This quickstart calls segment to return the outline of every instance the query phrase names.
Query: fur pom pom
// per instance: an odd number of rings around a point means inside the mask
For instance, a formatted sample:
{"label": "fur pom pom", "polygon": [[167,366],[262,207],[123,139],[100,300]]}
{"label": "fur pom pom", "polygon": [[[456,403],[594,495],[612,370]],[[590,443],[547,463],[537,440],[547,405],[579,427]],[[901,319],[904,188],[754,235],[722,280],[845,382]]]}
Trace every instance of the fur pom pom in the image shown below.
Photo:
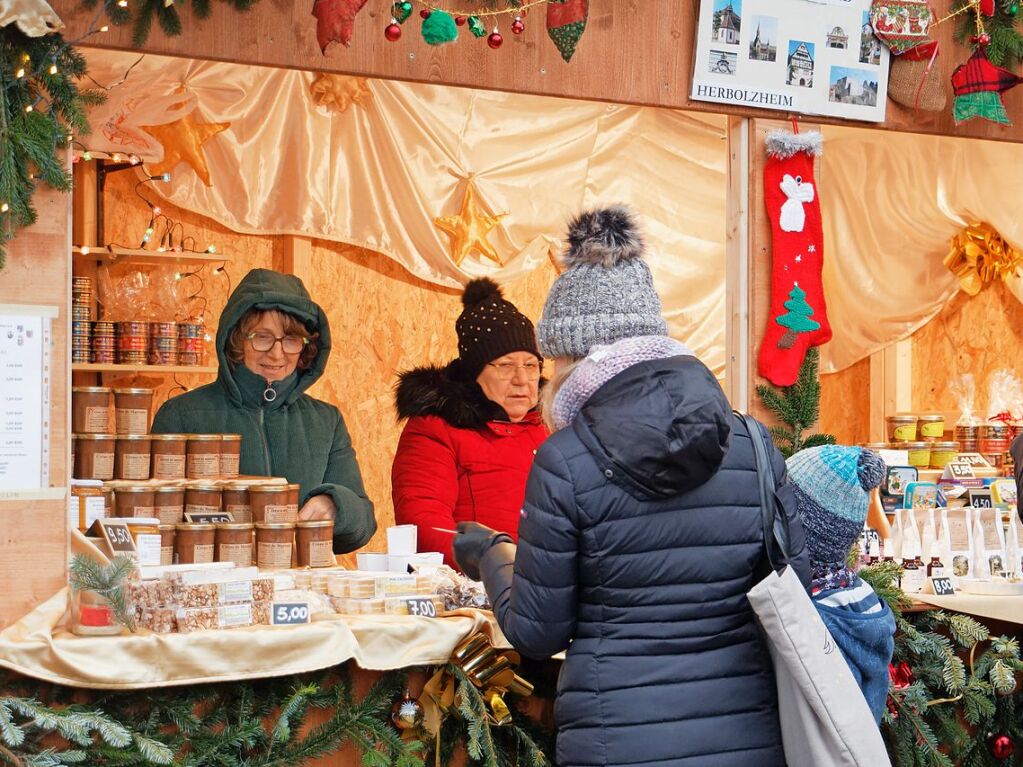
{"label": "fur pom pom", "polygon": [[463,306],[470,307],[489,299],[502,297],[502,293],[501,289],[496,282],[488,278],[478,278],[470,281],[465,288],[462,297]]}
{"label": "fur pom pom", "polygon": [[861,448],[861,452],[857,468],[857,472],[861,487],[868,492],[879,486],[883,480],[886,470],[886,465],[882,459],[876,454],[869,450]]}
{"label": "fur pom pom", "polygon": [[643,257],[645,248],[634,213],[625,205],[613,205],[583,212],[570,223],[568,230],[568,240],[569,246],[562,259],[566,267],[589,265],[607,267]]}
{"label": "fur pom pom", "polygon": [[781,159],[787,159],[800,152],[805,152],[814,157],[819,156],[823,149],[823,141],[822,134],[816,130],[798,134],[785,130],[772,130],[767,133],[765,140],[765,146],[767,155]]}

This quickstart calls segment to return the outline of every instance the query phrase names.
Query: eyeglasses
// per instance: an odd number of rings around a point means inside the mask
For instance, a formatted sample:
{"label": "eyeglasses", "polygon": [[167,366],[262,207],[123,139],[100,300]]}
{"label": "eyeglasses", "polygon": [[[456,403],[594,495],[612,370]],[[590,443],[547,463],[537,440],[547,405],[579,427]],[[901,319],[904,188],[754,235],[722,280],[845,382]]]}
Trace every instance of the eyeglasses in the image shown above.
{"label": "eyeglasses", "polygon": [[266,332],[252,332],[246,336],[253,350],[260,352],[269,352],[277,342],[280,342],[283,352],[289,354],[296,354],[301,352],[309,342],[309,338],[297,335],[287,335],[283,337],[276,337]]}
{"label": "eyeglasses", "polygon": [[524,364],[519,364],[508,362],[503,362],[499,363],[488,363],[489,366],[495,369],[497,377],[501,380],[510,380],[514,378],[518,370],[523,370],[527,379],[535,380],[539,378],[541,373],[542,367],[538,362],[528,362]]}

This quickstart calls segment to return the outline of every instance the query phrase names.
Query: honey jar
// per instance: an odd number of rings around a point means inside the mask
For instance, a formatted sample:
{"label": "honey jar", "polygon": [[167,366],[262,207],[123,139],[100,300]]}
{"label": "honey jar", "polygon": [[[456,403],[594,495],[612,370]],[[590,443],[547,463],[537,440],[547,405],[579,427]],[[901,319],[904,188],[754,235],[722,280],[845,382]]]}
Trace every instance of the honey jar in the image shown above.
{"label": "honey jar", "polygon": [[336,566],[336,560],[332,549],[334,524],[332,520],[310,520],[296,522],[296,547],[297,563],[299,567],[308,567],[315,568]]}
{"label": "honey jar", "polygon": [[83,534],[97,520],[107,516],[104,496],[102,488],[79,486],[72,486],[69,498],[68,517],[68,527],[77,527]]}
{"label": "honey jar", "polygon": [[115,430],[118,435],[135,435],[148,433],[153,395],[153,390],[141,388],[115,388],[113,392],[114,398]]}
{"label": "honey jar", "polygon": [[254,528],[251,523],[235,522],[231,523],[217,523],[216,528],[216,562],[233,562],[239,567],[250,567],[253,563],[253,536]]}
{"label": "honey jar", "polygon": [[109,434],[78,434],[76,442],[76,460],[74,477],[78,479],[92,479],[108,481],[114,478],[114,464],[116,436]]}
{"label": "honey jar", "polygon": [[251,485],[248,492],[254,522],[264,522],[273,523],[284,522],[293,523],[297,521],[298,515],[298,485]]}
{"label": "honey jar", "polygon": [[154,487],[142,485],[135,486],[127,485],[116,487],[114,496],[115,516],[125,518],[148,518],[156,516],[154,508]]}
{"label": "honey jar", "polygon": [[116,440],[115,453],[115,478],[122,480],[144,481],[150,479],[150,437],[146,435],[119,435]]}
{"label": "honey jar", "polygon": [[186,453],[186,478],[198,480],[219,478],[220,469],[221,434],[190,434],[188,438]]}
{"label": "honey jar", "polygon": [[943,469],[947,464],[956,460],[958,456],[958,443],[951,441],[936,441],[931,444],[931,451],[930,464],[932,468],[939,469]]}
{"label": "honey jar", "polygon": [[161,562],[162,535],[157,523],[148,523],[142,524],[129,524],[128,529],[135,543],[139,566],[158,566]]}
{"label": "honey jar", "polygon": [[110,408],[112,389],[107,387],[72,387],[72,431],[79,434],[103,434],[109,432],[110,424]]}
{"label": "honey jar", "polygon": [[249,493],[250,483],[246,481],[235,481],[223,485],[223,510],[232,514],[232,518],[237,522],[253,522],[252,508],[249,499]]}
{"label": "honey jar", "polygon": [[175,525],[183,521],[185,489],[180,487],[156,487],[154,491],[154,515],[160,520],[162,525]]}
{"label": "honey jar", "polygon": [[289,523],[255,522],[256,536],[257,566],[261,569],[287,569],[291,567],[294,552],[295,524]]}
{"label": "honey jar", "polygon": [[900,414],[886,417],[888,428],[888,440],[891,442],[909,442],[917,440],[917,426],[918,420],[916,415],[904,414]]}
{"label": "honey jar", "polygon": [[929,468],[931,461],[931,455],[932,443],[924,441],[909,441],[901,444],[899,447],[908,451],[908,465],[923,469]]}
{"label": "honey jar", "polygon": [[937,414],[922,414],[917,416],[919,438],[923,440],[940,440],[943,438],[945,429],[945,420],[943,415]]}
{"label": "honey jar", "polygon": [[159,529],[161,536],[161,550],[160,565],[163,566],[174,564],[174,552],[176,532],[176,524],[160,524]]}
{"label": "honey jar", "polygon": [[239,475],[241,444],[241,435],[237,434],[224,434],[222,437],[220,457],[220,476],[223,478],[237,478]]}
{"label": "honey jar", "polygon": [[214,524],[200,523],[183,523],[176,526],[175,549],[178,564],[201,564],[213,562],[215,557],[215,543],[216,529]]}
{"label": "honey jar", "polygon": [[188,435],[180,434],[151,434],[152,469],[152,479],[175,480],[184,479],[186,475],[186,452],[188,440]]}
{"label": "honey jar", "polygon": [[200,482],[191,482],[185,490],[185,513],[216,513],[222,511],[222,492],[220,487],[214,483]]}

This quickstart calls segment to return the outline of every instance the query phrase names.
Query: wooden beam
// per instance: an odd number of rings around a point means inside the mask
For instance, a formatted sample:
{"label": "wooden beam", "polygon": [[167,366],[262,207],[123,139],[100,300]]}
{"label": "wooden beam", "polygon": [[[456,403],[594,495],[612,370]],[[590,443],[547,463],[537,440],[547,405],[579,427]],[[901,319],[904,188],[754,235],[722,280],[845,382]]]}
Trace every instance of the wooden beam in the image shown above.
{"label": "wooden beam", "polygon": [[297,236],[280,236],[275,239],[273,255],[273,268],[277,271],[288,274],[294,274],[305,282],[309,279],[312,272],[312,238]]}
{"label": "wooden beam", "polygon": [[750,242],[750,213],[749,209],[750,119],[730,116],[727,126],[728,156],[726,250],[726,391],[733,407],[745,411],[750,407],[749,373],[750,363],[750,312],[749,308]]}
{"label": "wooden beam", "polygon": [[[505,33],[505,46],[494,52],[482,41],[465,37],[452,45],[432,47],[423,42],[412,19],[400,41],[389,44],[382,33],[389,20],[389,3],[372,3],[358,15],[350,48],[334,44],[322,55],[316,41],[316,20],[310,15],[310,2],[262,2],[246,13],[235,12],[228,3],[215,3],[209,19],[200,21],[180,2],[183,32],[180,37],[166,38],[155,24],[143,51],[149,53],[302,70],[336,72],[367,77],[410,81],[751,116],[766,119],[784,119],[784,113],[689,100],[699,3],[673,0],[605,0],[591,4],[587,29],[570,64],[566,64],[545,34],[542,9],[526,16],[527,30],[522,36]],[[901,131],[1023,142],[1023,87],[1003,95],[1012,127],[975,119],[956,127],[949,108],[934,113],[916,112],[889,101],[886,123],[851,123]],[[953,68],[968,58],[969,50],[953,42],[954,22],[933,30],[942,51],[930,76],[947,85]],[[67,25],[64,35],[70,41],[84,37],[97,12],[77,0],[54,0],[51,4]],[[80,46],[134,51],[130,26],[88,36]],[[816,122],[849,125],[852,121],[813,117]]]}

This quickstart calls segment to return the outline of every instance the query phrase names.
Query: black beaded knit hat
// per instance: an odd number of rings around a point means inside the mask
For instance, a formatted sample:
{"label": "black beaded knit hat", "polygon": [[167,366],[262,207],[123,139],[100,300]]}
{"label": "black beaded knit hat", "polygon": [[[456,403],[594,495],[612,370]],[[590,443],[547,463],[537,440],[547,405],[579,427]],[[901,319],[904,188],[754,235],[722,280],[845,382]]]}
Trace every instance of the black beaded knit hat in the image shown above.
{"label": "black beaded knit hat", "polygon": [[533,323],[510,302],[503,298],[500,287],[489,278],[479,278],[468,282],[462,297],[464,309],[456,322],[459,356],[464,373],[470,378],[475,379],[489,362],[509,353],[519,351],[529,352],[542,359],[538,347]]}

